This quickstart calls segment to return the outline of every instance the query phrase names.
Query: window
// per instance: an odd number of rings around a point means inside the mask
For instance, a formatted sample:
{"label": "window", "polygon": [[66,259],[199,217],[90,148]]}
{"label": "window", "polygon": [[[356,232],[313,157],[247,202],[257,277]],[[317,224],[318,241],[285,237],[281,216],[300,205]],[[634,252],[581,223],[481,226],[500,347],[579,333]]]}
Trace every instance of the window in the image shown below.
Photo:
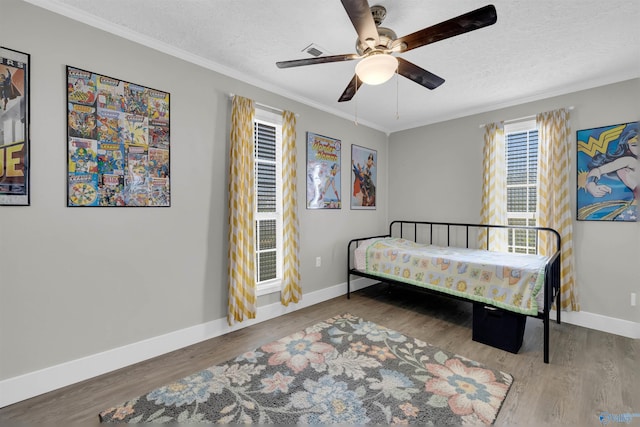
{"label": "window", "polygon": [[282,239],[282,185],[281,158],[282,136],[282,120],[280,116],[257,107],[254,122],[254,158],[256,202],[255,222],[256,250],[256,271],[257,295],[262,295],[280,290],[282,273],[282,257],[281,253]]}
{"label": "window", "polygon": [[[521,122],[505,125],[505,142],[507,177],[507,217],[508,225],[527,226],[536,226],[536,216],[538,181],[538,132],[535,119]],[[515,230],[509,232],[508,241],[508,252],[527,253],[536,253],[536,233],[528,230]]]}

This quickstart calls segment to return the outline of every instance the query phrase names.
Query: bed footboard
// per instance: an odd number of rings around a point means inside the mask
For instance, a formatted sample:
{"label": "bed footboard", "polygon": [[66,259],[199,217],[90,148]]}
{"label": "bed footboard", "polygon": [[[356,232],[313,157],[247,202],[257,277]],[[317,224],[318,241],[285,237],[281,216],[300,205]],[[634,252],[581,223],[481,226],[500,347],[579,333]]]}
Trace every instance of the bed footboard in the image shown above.
{"label": "bed footboard", "polygon": [[347,253],[347,264],[348,268],[347,275],[347,298],[350,299],[351,287],[351,276],[354,275],[371,278],[379,280],[380,278],[362,271],[355,269],[353,263],[353,255],[355,250],[360,243],[360,242],[374,238],[380,238],[389,237],[392,235],[379,235],[377,236],[373,236],[362,238],[358,238],[350,240],[348,244]]}
{"label": "bed footboard", "polygon": [[[505,233],[510,236],[509,240],[513,241],[524,238],[529,244],[533,242],[537,252],[542,233],[547,233],[547,239],[551,239],[555,246],[555,251],[548,258],[545,268],[543,306],[537,315],[529,315],[542,320],[544,325],[544,362],[549,364],[549,354],[550,314],[553,307],[557,307],[556,314],[556,322],[561,323],[561,302],[560,298],[561,272],[561,258],[560,254],[561,240],[559,233],[554,229],[543,227],[515,226],[417,221],[398,220],[390,223],[389,234],[352,239],[348,244],[347,267],[347,298],[350,298],[351,288],[351,276],[365,277],[383,282],[404,285],[403,282],[383,277],[355,268],[354,263],[355,250],[363,241],[375,238],[396,237],[412,240],[418,243],[474,249],[482,248],[491,250],[492,238],[497,233]],[[426,291],[460,299],[465,299],[436,291],[428,290]]]}

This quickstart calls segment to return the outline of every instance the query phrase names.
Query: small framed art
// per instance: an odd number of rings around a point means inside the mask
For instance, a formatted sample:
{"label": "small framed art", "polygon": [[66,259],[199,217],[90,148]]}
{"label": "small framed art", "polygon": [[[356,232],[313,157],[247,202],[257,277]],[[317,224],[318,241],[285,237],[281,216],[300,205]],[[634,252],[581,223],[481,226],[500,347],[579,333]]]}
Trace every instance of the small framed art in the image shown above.
{"label": "small framed art", "polygon": [[351,162],[352,173],[351,186],[351,209],[376,209],[377,166],[377,151],[356,145],[352,145]]}

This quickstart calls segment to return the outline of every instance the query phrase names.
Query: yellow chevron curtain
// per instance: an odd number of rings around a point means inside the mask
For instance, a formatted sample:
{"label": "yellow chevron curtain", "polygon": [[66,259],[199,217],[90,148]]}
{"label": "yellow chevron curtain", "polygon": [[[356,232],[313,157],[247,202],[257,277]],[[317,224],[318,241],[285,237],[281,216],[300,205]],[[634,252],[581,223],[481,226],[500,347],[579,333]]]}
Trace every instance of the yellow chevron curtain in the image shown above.
{"label": "yellow chevron curtain", "polygon": [[[562,240],[561,257],[562,270],[561,275],[561,309],[568,311],[580,311],[574,274],[574,263],[572,225],[572,216],[570,204],[570,186],[569,173],[571,169],[569,152],[570,148],[570,137],[569,112],[566,108],[538,114],[536,118],[538,128],[539,148],[538,214],[537,225],[552,228],[559,232]],[[548,254],[555,243],[541,238],[541,250]]]}
{"label": "yellow chevron curtain", "polygon": [[232,119],[230,139],[229,202],[229,241],[228,264],[228,313],[227,318],[230,325],[256,316],[255,248],[254,225],[254,147],[253,122],[255,111],[255,101],[234,95],[232,103]]}
{"label": "yellow chevron curtain", "polygon": [[283,124],[282,128],[283,136],[282,161],[283,195],[283,272],[281,298],[281,303],[286,306],[291,302],[297,303],[301,298],[302,294],[300,283],[299,260],[299,225],[297,211],[297,183],[296,136],[296,117],[292,112],[287,111],[283,113]]}
{"label": "yellow chevron curtain", "polygon": [[[507,225],[507,209],[505,151],[504,128],[502,123],[492,123],[485,126],[484,135],[483,160],[483,175],[481,215],[481,223],[486,224]],[[507,251],[507,235],[505,230],[491,230],[489,236],[489,248],[493,251]],[[479,237],[479,248],[486,248],[486,230],[480,230]]]}

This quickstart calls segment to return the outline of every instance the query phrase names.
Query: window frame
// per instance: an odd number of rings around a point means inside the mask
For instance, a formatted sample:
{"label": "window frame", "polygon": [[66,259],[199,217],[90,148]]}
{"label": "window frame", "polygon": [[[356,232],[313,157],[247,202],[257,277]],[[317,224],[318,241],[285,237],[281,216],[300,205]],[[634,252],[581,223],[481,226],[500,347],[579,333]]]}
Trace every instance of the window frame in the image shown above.
{"label": "window frame", "polygon": [[[269,126],[275,127],[276,149],[276,160],[271,162],[257,159],[254,152],[254,177],[255,187],[254,232],[256,244],[255,253],[256,266],[255,271],[256,295],[259,296],[279,292],[281,291],[282,283],[283,257],[282,251],[283,237],[283,207],[282,192],[283,188],[282,171],[282,116],[276,113],[257,106],[256,106],[253,125],[255,131],[256,123],[260,123]],[[260,282],[259,279],[260,270],[258,254],[261,252],[258,246],[259,238],[259,231],[258,222],[261,220],[269,220],[273,218],[276,222],[276,277]],[[276,185],[276,212],[258,212],[257,162],[258,162],[271,163],[275,163]],[[256,144],[258,136],[254,133],[254,144]]]}
{"label": "window frame", "polygon": [[[527,178],[525,184],[507,185],[509,172],[509,163],[507,158],[507,154],[509,146],[509,134],[537,131],[537,122],[535,118],[529,118],[510,123],[504,125],[505,153],[505,178],[506,204],[505,209],[507,224],[510,225],[512,220],[524,220],[526,226],[538,225],[539,177],[539,155],[537,155],[535,184],[531,184],[530,175],[530,155],[531,149],[527,149],[526,168]],[[537,253],[537,236],[534,232],[527,230],[509,230],[507,244],[507,251],[515,253]],[[509,202],[508,193],[510,188],[516,187],[521,187],[527,189],[526,194],[526,205],[530,206],[529,196],[531,187],[535,189],[536,199],[535,207],[533,212],[516,212],[508,210]],[[516,236],[516,233],[524,233],[524,245],[518,243],[522,241],[522,237]],[[527,143],[529,144],[531,135],[527,135]],[[538,154],[539,152],[539,139],[538,141]]]}

